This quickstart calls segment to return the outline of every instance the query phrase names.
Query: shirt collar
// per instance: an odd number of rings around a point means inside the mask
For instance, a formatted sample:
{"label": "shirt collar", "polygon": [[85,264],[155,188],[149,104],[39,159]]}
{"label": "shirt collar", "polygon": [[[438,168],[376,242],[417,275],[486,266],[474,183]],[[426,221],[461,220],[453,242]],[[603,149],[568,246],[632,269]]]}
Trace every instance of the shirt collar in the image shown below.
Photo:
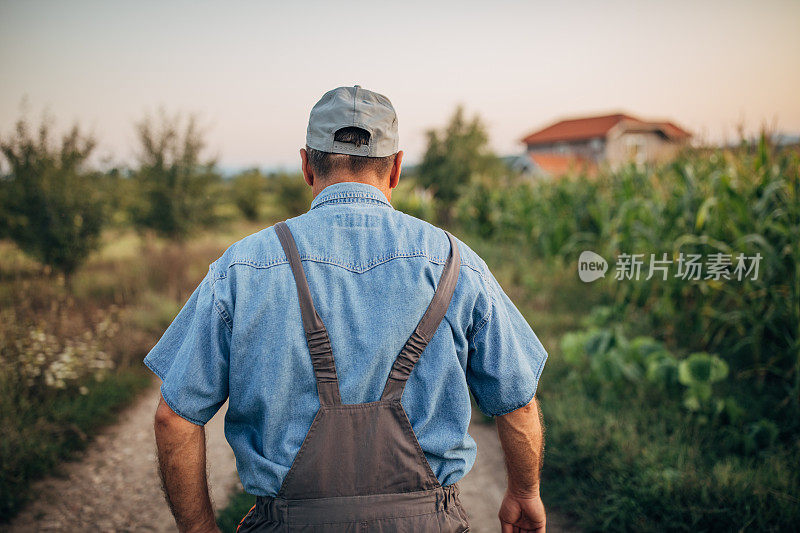
{"label": "shirt collar", "polygon": [[382,204],[387,207],[393,208],[384,194],[377,187],[365,183],[355,182],[340,182],[325,187],[314,199],[311,204],[310,209],[314,209],[324,204],[341,203],[368,203],[378,205]]}

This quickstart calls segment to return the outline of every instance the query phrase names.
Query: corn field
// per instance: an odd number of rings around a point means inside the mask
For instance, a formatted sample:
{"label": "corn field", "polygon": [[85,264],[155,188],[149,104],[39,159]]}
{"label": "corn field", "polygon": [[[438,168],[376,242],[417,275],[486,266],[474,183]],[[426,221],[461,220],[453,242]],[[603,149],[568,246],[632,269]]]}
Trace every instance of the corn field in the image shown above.
{"label": "corn field", "polygon": [[[763,414],[786,420],[800,412],[800,205],[797,151],[777,151],[763,137],[757,147],[688,153],[665,167],[650,169],[632,166],[594,178],[583,177],[536,183],[521,183],[505,189],[479,186],[460,203],[461,222],[486,237],[515,240],[548,258],[558,257],[574,260],[582,250],[592,250],[609,260],[639,253],[647,260],[650,254],[673,265],[673,273],[647,278],[646,267],[638,280],[615,280],[608,276],[601,283],[615,309],[630,323],[638,323],[669,346],[686,352],[701,351],[719,354],[731,368],[731,380],[760,398],[769,397]],[[673,274],[682,256],[719,254],[732,260],[724,275],[687,279]],[[734,276],[737,256],[760,257],[757,274],[751,270],[748,277]]]}

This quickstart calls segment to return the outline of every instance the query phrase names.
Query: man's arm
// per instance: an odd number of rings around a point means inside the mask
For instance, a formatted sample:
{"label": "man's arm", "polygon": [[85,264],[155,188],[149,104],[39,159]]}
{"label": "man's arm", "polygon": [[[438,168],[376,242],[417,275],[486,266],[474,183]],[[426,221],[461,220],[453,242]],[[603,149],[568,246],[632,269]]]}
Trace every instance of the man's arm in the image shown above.
{"label": "man's arm", "polygon": [[537,401],[535,397],[529,404],[507,414],[496,417],[496,425],[504,454],[508,475],[508,487],[499,514],[503,533],[535,531],[533,532],[545,532],[545,510],[540,497],[539,488],[540,473],[543,455],[543,425]]}
{"label": "man's arm", "polygon": [[206,473],[206,451],[204,427],[189,422],[175,413],[161,397],[156,411],[154,425],[158,455],[159,469],[165,495],[180,532],[218,532],[209,494]]}

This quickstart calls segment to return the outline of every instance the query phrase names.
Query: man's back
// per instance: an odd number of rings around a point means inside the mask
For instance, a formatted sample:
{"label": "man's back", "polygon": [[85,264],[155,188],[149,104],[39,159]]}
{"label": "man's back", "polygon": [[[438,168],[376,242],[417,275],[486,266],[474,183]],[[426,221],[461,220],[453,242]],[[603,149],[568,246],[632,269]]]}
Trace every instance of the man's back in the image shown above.
{"label": "man's back", "polygon": [[474,464],[476,445],[467,432],[471,413],[469,390],[485,413],[498,416],[498,433],[507,463],[508,487],[498,516],[504,531],[543,531],[547,520],[538,490],[544,433],[534,393],[547,355],[537,337],[475,253],[446,232],[394,210],[389,202],[400,177],[402,163],[396,111],[387,97],[356,85],[328,90],[310,111],[305,148],[300,149],[302,175],[315,197],[309,212],[236,242],[218,259],[144,362],[164,381],[154,423],[162,484],[180,530],[217,530],[205,474],[205,424],[229,396],[226,429],[244,488],[258,498],[239,526],[241,533],[285,530],[464,532],[469,526],[456,483]]}
{"label": "man's back", "polygon": [[[237,466],[246,491],[258,495],[276,495],[319,408],[316,384],[301,321],[298,299],[289,265],[272,226],[235,243],[209,268],[209,273],[146,362],[164,381],[162,396],[175,412],[195,423],[206,423],[230,394],[225,433],[237,457]],[[393,209],[379,189],[367,184],[348,182],[330,185],[316,197],[308,213],[287,221],[298,247],[315,305],[329,332],[343,404],[378,401],[394,360],[429,305],[451,248],[443,230]],[[471,411],[468,385],[484,413],[502,415],[525,405],[532,399],[546,355],[539,341],[491,275],[483,261],[460,241],[461,265],[458,282],[445,318],[412,372],[401,401],[432,470],[443,485],[453,484],[471,469],[477,448],[467,432]],[[185,378],[169,379],[172,372]]]}

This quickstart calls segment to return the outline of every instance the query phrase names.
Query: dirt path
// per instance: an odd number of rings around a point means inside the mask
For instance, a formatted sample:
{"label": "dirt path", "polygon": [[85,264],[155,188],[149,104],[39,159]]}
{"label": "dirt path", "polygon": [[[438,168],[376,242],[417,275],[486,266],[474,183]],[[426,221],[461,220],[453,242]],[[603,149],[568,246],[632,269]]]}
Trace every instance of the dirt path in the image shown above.
{"label": "dirt path", "polygon": [[[152,419],[159,396],[158,386],[154,384],[131,406],[121,413],[118,423],[102,432],[77,461],[65,463],[57,476],[38,481],[33,487],[34,501],[15,518],[7,529],[12,532],[53,531],[94,531],[111,532],[147,531],[158,532],[177,531],[162,494],[155,463],[155,444],[152,429]],[[463,503],[470,516],[473,533],[499,532],[499,523],[496,517],[505,487],[505,473],[502,455],[494,426],[475,420],[469,431],[478,443],[478,456],[475,467],[460,483]],[[224,406],[207,426],[207,448],[210,482],[215,509],[224,507],[233,488],[239,484],[234,457],[223,434]],[[548,532],[568,531],[563,520],[551,513],[548,517]]]}
{"label": "dirt path", "polygon": [[[153,416],[160,395],[158,385],[154,384],[131,406],[121,413],[118,423],[100,433],[78,461],[63,464],[58,477],[46,478],[33,486],[34,501],[10,524],[10,532],[51,531],[90,531],[117,532],[138,531],[171,532],[177,529],[162,494],[156,467],[154,435],[152,429]],[[233,488],[239,482],[233,454],[224,437],[223,428],[225,405],[207,426],[207,448],[210,482],[215,508],[224,507]]]}
{"label": "dirt path", "polygon": [[[497,516],[505,489],[506,483],[504,460],[495,425],[481,422],[477,413],[473,417],[469,432],[478,445],[477,459],[472,469],[459,483],[462,503],[470,519],[471,531],[477,533],[492,533],[500,531],[499,522]],[[575,531],[564,518],[548,510],[547,519],[547,532],[552,533],[564,533]]]}

